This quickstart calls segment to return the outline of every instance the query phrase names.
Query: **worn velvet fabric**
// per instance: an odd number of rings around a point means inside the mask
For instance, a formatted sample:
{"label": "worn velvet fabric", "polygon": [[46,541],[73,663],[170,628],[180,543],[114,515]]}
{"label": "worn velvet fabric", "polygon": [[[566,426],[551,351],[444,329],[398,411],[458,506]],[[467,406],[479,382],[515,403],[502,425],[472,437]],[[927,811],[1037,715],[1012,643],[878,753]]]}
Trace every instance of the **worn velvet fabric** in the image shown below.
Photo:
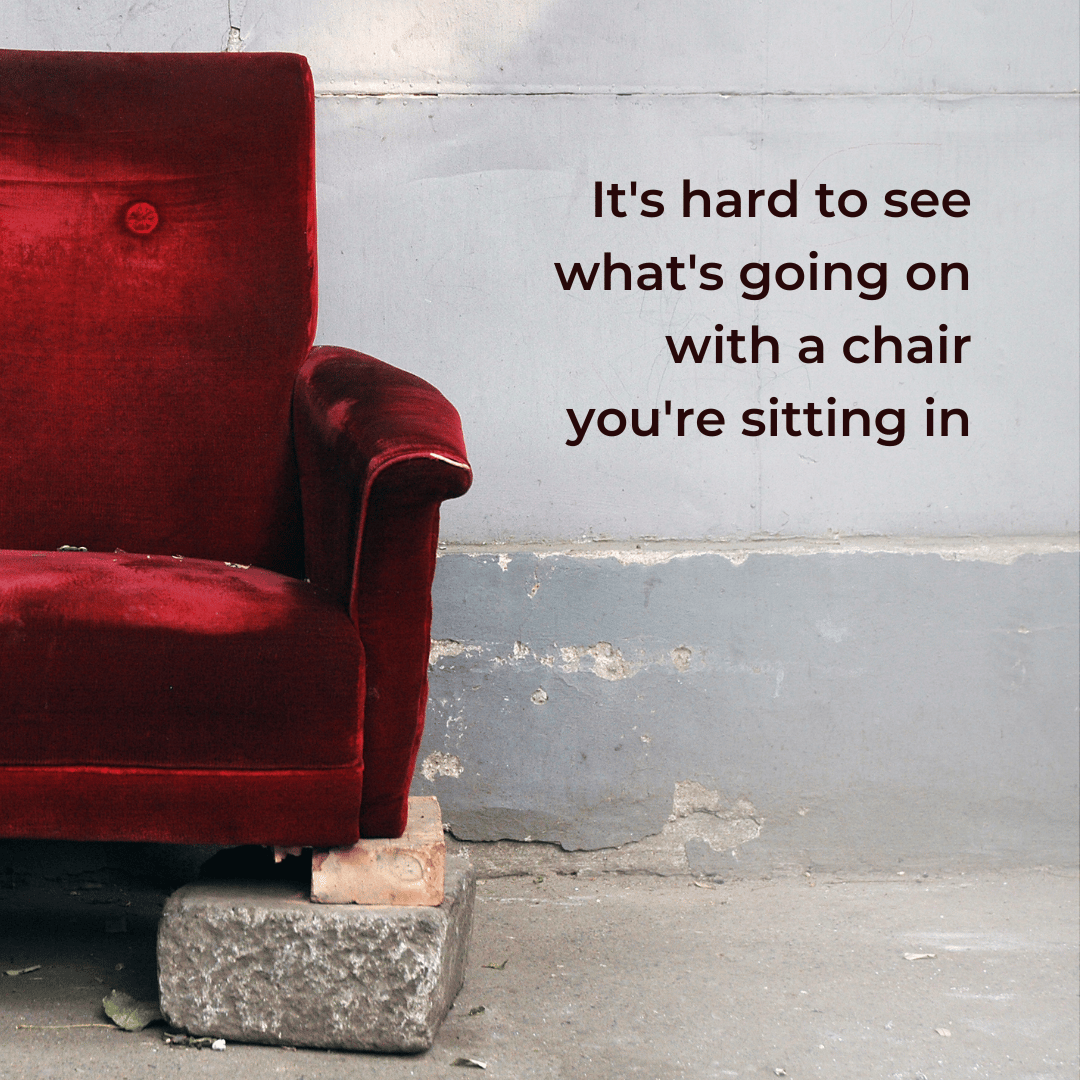
{"label": "worn velvet fabric", "polygon": [[0,835],[234,843],[345,844],[362,835],[400,835],[426,700],[426,663],[439,501],[465,492],[470,479],[457,413],[432,386],[368,357],[342,349],[311,349],[316,303],[313,90],[306,60],[285,54],[100,54],[0,52],[0,549],[0,656]]}
{"label": "worn velvet fabric", "polygon": [[23,765],[148,766],[162,768],[320,768],[354,766],[360,761],[358,728],[363,670],[359,637],[345,610],[316,586],[259,568],[164,556],[59,552],[0,552],[0,761]]}
{"label": "worn velvet fabric", "polygon": [[359,769],[281,770],[169,770],[80,767],[10,768],[0,769],[0,805],[4,836],[70,840],[153,841],[166,843],[235,845],[250,844],[332,847],[351,842],[342,838],[356,835],[360,780]]}
{"label": "worn velvet fabric", "polygon": [[366,692],[363,733],[365,773],[360,828],[363,836],[401,835],[407,820],[407,796],[422,732],[427,698],[427,659],[430,645],[431,587],[435,567],[440,501],[466,493],[471,481],[458,414],[445,398],[426,382],[362,354],[338,347],[315,348],[297,378],[294,418],[303,503],[307,572],[312,582],[328,589],[346,605],[357,626],[366,653]]}
{"label": "worn velvet fabric", "polygon": [[[0,398],[5,423],[0,468],[0,537],[7,548],[52,550],[62,545],[235,560],[298,575],[302,565],[295,471],[288,433],[292,381],[313,339],[315,312],[313,89],[303,57],[270,54],[168,55],[7,52],[0,55]],[[131,231],[126,212],[144,202],[155,209],[158,221],[150,233]]]}

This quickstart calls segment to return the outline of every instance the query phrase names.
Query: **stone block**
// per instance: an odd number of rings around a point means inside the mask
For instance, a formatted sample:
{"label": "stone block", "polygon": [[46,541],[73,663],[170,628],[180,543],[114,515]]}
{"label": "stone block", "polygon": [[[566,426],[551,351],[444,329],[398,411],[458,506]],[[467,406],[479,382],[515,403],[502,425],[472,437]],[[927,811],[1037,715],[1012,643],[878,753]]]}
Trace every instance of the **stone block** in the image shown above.
{"label": "stone block", "polygon": [[439,905],[443,898],[446,849],[439,803],[434,796],[409,797],[409,815],[405,833],[397,839],[363,839],[349,847],[314,852],[312,857],[311,900],[318,903],[352,903],[368,905]]}
{"label": "stone block", "polygon": [[444,901],[438,906],[372,906],[311,904],[307,895],[289,884],[261,882],[202,882],[184,886],[169,898],[159,922],[158,969],[161,1010],[168,1022],[195,1035],[221,1037],[231,1041],[380,1052],[419,1052],[429,1048],[463,981],[475,892],[475,875],[465,854],[447,858]]}

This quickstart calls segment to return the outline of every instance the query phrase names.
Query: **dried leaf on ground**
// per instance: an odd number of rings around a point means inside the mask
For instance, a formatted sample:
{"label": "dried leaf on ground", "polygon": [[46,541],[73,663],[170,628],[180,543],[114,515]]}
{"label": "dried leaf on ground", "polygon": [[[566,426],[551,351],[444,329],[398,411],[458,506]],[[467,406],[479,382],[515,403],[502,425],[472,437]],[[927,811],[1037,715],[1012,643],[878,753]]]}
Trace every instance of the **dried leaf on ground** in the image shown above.
{"label": "dried leaf on ground", "polygon": [[114,989],[102,1002],[105,1013],[117,1026],[129,1031],[139,1031],[150,1024],[163,1019],[156,1002],[146,1001],[139,1001],[127,993]]}
{"label": "dried leaf on ground", "polygon": [[487,1069],[487,1063],[479,1060],[465,1057],[460,1057],[451,1062],[451,1066],[468,1067],[482,1069]]}
{"label": "dried leaf on ground", "polygon": [[20,975],[40,970],[42,965],[39,964],[19,969],[9,969],[5,971],[6,975],[14,977]]}

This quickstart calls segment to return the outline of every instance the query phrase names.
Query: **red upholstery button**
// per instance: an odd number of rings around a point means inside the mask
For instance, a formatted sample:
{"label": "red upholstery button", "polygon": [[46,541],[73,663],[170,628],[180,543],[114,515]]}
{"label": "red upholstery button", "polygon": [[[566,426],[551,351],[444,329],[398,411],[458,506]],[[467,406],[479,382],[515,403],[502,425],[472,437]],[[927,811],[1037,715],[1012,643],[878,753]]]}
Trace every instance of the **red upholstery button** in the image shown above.
{"label": "red upholstery button", "polygon": [[128,230],[137,235],[147,235],[155,229],[159,221],[159,216],[154,206],[146,202],[138,202],[131,205],[126,211],[125,220]]}

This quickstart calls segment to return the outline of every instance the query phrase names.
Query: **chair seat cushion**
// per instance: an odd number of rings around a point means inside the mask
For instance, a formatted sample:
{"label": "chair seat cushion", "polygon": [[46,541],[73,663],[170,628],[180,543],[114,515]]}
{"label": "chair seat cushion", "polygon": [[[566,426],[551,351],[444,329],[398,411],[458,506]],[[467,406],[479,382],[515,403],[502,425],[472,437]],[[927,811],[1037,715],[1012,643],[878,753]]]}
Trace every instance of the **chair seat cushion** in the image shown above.
{"label": "chair seat cushion", "polygon": [[177,769],[273,769],[338,768],[359,762],[363,677],[362,646],[351,620],[327,593],[310,584],[266,570],[198,559],[114,553],[0,551],[0,765],[89,765]]}

